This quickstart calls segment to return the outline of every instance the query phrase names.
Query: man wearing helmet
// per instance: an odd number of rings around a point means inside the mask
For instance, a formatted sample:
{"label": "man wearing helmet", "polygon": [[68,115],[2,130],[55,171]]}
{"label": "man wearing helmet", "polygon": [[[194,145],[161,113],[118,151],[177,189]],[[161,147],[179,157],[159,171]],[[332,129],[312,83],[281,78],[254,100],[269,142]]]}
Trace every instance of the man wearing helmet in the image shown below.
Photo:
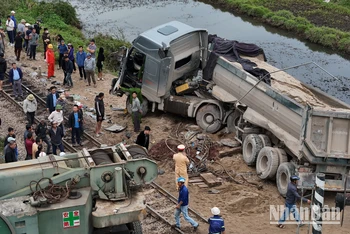
{"label": "man wearing helmet", "polygon": [[185,178],[185,184],[187,188],[188,186],[188,179],[187,166],[188,166],[190,162],[185,152],[185,145],[181,145],[183,144],[177,146],[178,151],[179,152],[173,155],[173,159],[175,163],[175,175],[176,187],[178,188],[177,178],[181,177]]}
{"label": "man wearing helmet", "polygon": [[217,207],[213,207],[211,210],[211,212],[214,216],[208,219],[209,227],[209,234],[225,234],[225,230],[224,221],[221,217],[220,214],[220,209]]}
{"label": "man wearing helmet", "polygon": [[175,228],[181,229],[180,228],[180,214],[182,213],[184,217],[184,219],[188,222],[193,226],[195,231],[196,231],[199,225],[198,223],[194,221],[191,217],[189,217],[188,213],[189,193],[187,188],[184,183],[185,183],[185,178],[181,177],[180,176],[177,180],[178,185],[179,189],[178,188],[179,194],[178,201],[175,212],[175,222],[176,220]]}
{"label": "man wearing helmet", "polygon": [[54,77],[54,73],[55,59],[53,48],[53,46],[52,44],[48,44],[47,47],[46,54],[45,52],[46,56],[46,60],[48,65],[48,74],[47,78],[50,79],[52,77]]}
{"label": "man wearing helmet", "polygon": [[287,193],[286,195],[285,208],[284,213],[278,222],[278,223],[277,227],[281,228],[285,228],[285,227],[282,223],[284,222],[291,212],[293,213],[294,217],[297,222],[299,226],[302,226],[302,222],[300,219],[299,214],[296,208],[296,201],[299,200],[303,200],[301,201],[306,202],[310,205],[311,201],[300,196],[300,195],[297,190],[297,182],[300,178],[298,176],[294,175],[290,177],[290,181],[291,181],[288,185]]}

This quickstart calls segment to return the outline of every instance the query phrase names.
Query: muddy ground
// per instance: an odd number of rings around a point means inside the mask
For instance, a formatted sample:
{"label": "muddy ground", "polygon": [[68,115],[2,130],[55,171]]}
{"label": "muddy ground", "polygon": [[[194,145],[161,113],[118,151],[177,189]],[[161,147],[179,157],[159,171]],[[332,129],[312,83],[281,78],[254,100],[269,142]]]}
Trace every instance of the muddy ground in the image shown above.
{"label": "muddy ground", "polygon": [[[189,184],[190,198],[190,206],[200,213],[203,217],[210,217],[210,208],[214,206],[219,207],[226,222],[227,233],[261,233],[266,234],[289,233],[296,233],[296,225],[287,225],[286,230],[281,230],[270,224],[269,205],[283,205],[284,199],[279,195],[274,181],[262,181],[256,176],[254,168],[246,166],[243,161],[240,153],[220,159],[216,157],[218,148],[214,145],[210,154],[212,162],[208,163],[208,168],[224,180],[222,186],[214,187],[220,194],[209,194],[209,188],[200,188],[194,185]],[[142,121],[142,128],[146,125],[150,126],[152,130],[150,148],[150,154],[158,163],[160,168],[165,170],[165,174],[159,176],[155,181],[176,196],[174,177],[174,167],[171,157],[173,153],[164,145],[164,141],[169,135],[175,137],[179,135],[176,131],[178,125],[194,124],[194,120],[183,118],[168,114],[158,112],[147,115]],[[106,95],[105,100],[107,114],[111,122],[129,126],[126,131],[119,133],[105,133],[99,140],[109,145],[117,143],[124,139],[130,144],[135,139],[136,135],[132,133],[129,140],[126,136],[126,132],[133,129],[130,116],[121,111],[112,111],[109,106],[124,108],[125,99],[112,96],[108,94],[110,82],[114,75],[104,74],[105,81],[97,81],[97,88],[86,87],[84,81],[80,81],[78,73],[73,73],[74,87],[67,93],[80,95],[80,101],[89,107],[93,107],[93,101],[96,94],[103,91]],[[6,134],[7,126],[15,126],[18,136],[23,135],[24,127],[24,121],[19,123],[13,122],[13,115],[8,106],[0,104],[0,115],[3,121],[0,131],[1,138]],[[41,66],[44,73],[46,68],[43,59],[40,54],[35,62],[24,59],[19,64],[26,72],[26,79],[30,79],[36,86],[51,86],[38,78],[28,76],[35,70],[31,68]],[[350,227],[350,209],[346,208],[345,222],[343,228],[338,225],[324,225],[324,233],[347,234]],[[210,136],[213,142],[223,138],[230,138],[234,137],[221,132]],[[155,224],[152,220],[150,224],[144,223],[144,233],[155,233],[153,228]],[[89,132],[93,132],[95,122],[91,117],[85,116],[88,122],[86,126]],[[228,180],[228,176],[222,169],[222,164],[231,176],[235,176],[235,179],[244,184],[237,184]],[[241,178],[241,174],[248,180],[262,185],[262,189],[258,189],[255,185],[245,183]],[[328,193],[326,203],[333,207],[334,193]],[[56,71],[56,80],[60,81],[64,78],[61,70]],[[202,224],[197,233],[207,233],[207,226]],[[298,233],[307,233],[309,227],[303,226]],[[168,145],[174,150],[177,143],[171,140]],[[8,52],[5,57],[12,59],[12,51]],[[112,124],[105,121],[102,127],[106,127]],[[189,226],[182,221],[184,227]],[[21,155],[24,149],[19,149]],[[170,221],[174,222],[170,214]],[[171,208],[169,212],[174,212]]]}

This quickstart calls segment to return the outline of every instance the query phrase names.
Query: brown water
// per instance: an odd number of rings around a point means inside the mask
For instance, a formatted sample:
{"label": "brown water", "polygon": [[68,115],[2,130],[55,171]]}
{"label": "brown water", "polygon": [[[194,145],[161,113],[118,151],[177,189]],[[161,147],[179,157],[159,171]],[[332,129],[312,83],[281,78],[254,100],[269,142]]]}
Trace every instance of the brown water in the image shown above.
{"label": "brown water", "polygon": [[263,48],[267,56],[268,62],[279,68],[283,68],[312,61],[317,63],[339,79],[333,78],[314,66],[303,67],[287,71],[292,75],[306,83],[315,86],[332,95],[350,104],[349,83],[350,62],[348,57],[335,53],[331,50],[322,47],[299,39],[292,34],[266,25],[241,15],[236,15],[216,9],[212,6],[199,1],[187,0],[121,0],[117,1],[107,0],[68,0],[75,6],[80,18],[83,23],[84,33],[89,37],[93,37],[94,34],[99,33],[108,34],[119,38],[122,33],[127,40],[132,41],[138,34],[155,26],[161,24],[174,20],[180,21],[194,27],[205,28],[208,32],[228,39],[232,39],[248,43],[254,43]]}

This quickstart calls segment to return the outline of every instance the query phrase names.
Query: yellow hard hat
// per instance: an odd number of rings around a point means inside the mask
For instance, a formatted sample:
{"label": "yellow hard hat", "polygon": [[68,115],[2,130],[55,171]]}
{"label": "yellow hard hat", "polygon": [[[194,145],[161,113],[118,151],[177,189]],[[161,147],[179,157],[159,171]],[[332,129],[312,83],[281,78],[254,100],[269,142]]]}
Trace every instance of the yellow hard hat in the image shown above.
{"label": "yellow hard hat", "polygon": [[49,49],[52,49],[53,47],[52,43],[51,45],[50,43],[48,46]]}

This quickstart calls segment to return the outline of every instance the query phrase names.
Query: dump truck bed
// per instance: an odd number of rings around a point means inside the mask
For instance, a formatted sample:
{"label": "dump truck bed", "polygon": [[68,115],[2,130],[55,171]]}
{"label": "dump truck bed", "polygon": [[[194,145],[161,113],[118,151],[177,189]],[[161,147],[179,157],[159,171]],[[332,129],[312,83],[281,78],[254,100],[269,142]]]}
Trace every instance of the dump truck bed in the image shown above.
{"label": "dump truck bed", "polygon": [[[231,62],[220,56],[214,71],[213,80],[215,84],[233,96],[248,107],[243,117],[248,121],[265,129],[270,131],[282,141],[283,141],[293,154],[300,158],[307,155],[308,161],[312,161],[314,157],[323,157],[350,158],[350,140],[349,136],[350,122],[350,106],[343,102],[319,90],[304,84],[287,73],[282,71],[272,74],[272,85],[269,86],[261,81],[253,90],[252,88],[258,81],[258,79],[245,71],[239,63]],[[278,69],[267,63],[256,58],[248,57],[251,61],[256,63],[259,68],[263,68],[270,72],[277,71]]]}

